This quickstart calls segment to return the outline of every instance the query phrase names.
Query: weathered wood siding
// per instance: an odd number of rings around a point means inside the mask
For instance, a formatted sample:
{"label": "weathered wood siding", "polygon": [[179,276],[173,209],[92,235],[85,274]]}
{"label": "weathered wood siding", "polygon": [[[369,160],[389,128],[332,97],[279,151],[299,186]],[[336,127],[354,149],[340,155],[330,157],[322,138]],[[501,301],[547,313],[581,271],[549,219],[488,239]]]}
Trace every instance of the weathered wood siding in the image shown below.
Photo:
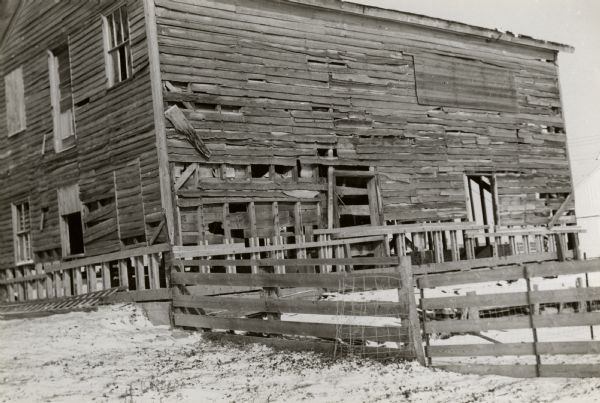
{"label": "weathered wood siding", "polygon": [[[200,190],[196,196],[245,194],[249,197],[262,197],[258,191],[281,191],[289,187],[323,191],[324,182],[308,183],[298,179],[297,170],[289,185],[272,181],[265,183],[226,172],[252,164],[272,164],[299,167],[335,166],[372,168],[378,172],[385,219],[405,222],[467,218],[463,175],[473,172],[495,172],[499,207],[499,225],[543,224],[571,187],[565,135],[557,78],[556,51],[489,40],[402,23],[287,2],[264,0],[239,1],[177,0],[156,0],[162,80],[171,86],[164,90],[165,107],[178,104],[213,154],[207,162],[181,137],[169,129],[169,155],[177,176],[193,161],[214,172],[183,187]],[[448,78],[462,85],[454,91],[463,102],[452,101],[453,93],[448,94]],[[559,193],[559,198],[550,201],[538,197],[536,193]],[[329,148],[336,149],[332,158],[325,155]]]}
{"label": "weathered wood siding", "polygon": [[[57,188],[79,183],[81,201],[84,207],[84,234],[86,255],[96,255],[120,249],[131,243],[145,243],[161,215],[150,85],[149,79],[145,19],[141,0],[128,0],[126,4],[129,16],[133,65],[133,77],[111,88],[107,87],[101,16],[115,6],[114,2],[24,2],[0,52],[0,73],[4,74],[21,65],[24,73],[27,126],[25,131],[10,137],[6,136],[5,96],[3,88],[0,92],[0,185],[0,267],[7,268],[14,265],[10,210],[10,204],[28,198],[31,202],[32,243],[36,261],[60,259],[60,239]],[[59,153],[54,150],[53,131],[47,51],[65,43],[69,44],[75,122],[77,139],[74,147]],[[117,211],[125,217],[118,217],[115,202],[115,184],[128,184],[131,178],[134,182],[132,193],[125,188],[117,190],[118,204],[125,206]],[[132,166],[136,169],[134,177],[120,178],[121,173],[129,173]],[[118,219],[124,227],[119,234]],[[143,219],[137,220],[144,213],[148,228]],[[133,226],[129,215],[137,219]],[[42,210],[46,210],[42,223]],[[130,208],[135,201],[137,208]]]}

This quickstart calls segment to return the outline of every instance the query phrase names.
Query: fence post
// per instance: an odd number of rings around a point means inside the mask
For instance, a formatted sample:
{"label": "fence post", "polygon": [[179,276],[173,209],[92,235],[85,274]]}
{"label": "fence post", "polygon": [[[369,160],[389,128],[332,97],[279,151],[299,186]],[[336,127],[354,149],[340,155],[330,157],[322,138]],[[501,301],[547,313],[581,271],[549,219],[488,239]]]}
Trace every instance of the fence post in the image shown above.
{"label": "fence post", "polygon": [[538,335],[533,316],[535,307],[531,302],[531,294],[532,290],[531,279],[530,271],[528,266],[524,266],[524,275],[527,285],[527,297],[529,305],[529,310],[530,326],[532,330],[533,340],[534,353],[536,360],[536,373],[537,377],[540,377],[541,358],[538,352]]}
{"label": "fence post", "polygon": [[399,288],[399,302],[405,301],[408,308],[408,326],[406,326],[408,333],[409,343],[418,361],[421,365],[425,365],[425,358],[422,343],[419,320],[414,293],[412,268],[411,259],[409,256],[399,256],[399,262],[398,269],[401,281],[401,288]]}

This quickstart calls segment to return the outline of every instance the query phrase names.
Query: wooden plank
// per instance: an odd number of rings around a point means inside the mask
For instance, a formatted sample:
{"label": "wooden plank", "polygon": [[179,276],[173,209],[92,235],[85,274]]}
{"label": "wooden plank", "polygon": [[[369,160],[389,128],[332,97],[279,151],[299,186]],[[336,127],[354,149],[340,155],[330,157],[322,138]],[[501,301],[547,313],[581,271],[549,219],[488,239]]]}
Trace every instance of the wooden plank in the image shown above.
{"label": "wooden plank", "polygon": [[111,280],[110,267],[108,263],[102,263],[101,266],[101,272],[103,288],[104,290],[112,288],[111,287]]}
{"label": "wooden plank", "polygon": [[540,365],[540,377],[562,377],[577,378],[600,377],[600,365],[596,364],[562,364],[558,365]]}
{"label": "wooden plank", "polygon": [[119,260],[118,264],[119,274],[119,285],[120,287],[124,287],[125,289],[129,289],[128,267],[127,260]]}
{"label": "wooden plank", "polygon": [[143,0],[146,32],[146,41],[148,48],[148,60],[149,64],[154,124],[154,128],[158,160],[158,167],[160,188],[161,204],[164,210],[168,232],[168,239],[173,240],[175,232],[174,229],[173,198],[171,192],[171,181],[169,172],[169,158],[167,148],[167,140],[165,120],[163,112],[164,105],[158,45],[157,25],[155,11],[155,3],[151,0]]}
{"label": "wooden plank", "polygon": [[514,329],[555,327],[574,326],[590,326],[600,325],[600,312],[593,312],[591,313],[561,314],[533,316],[530,318],[526,316],[482,319],[468,320],[458,320],[430,321],[426,322],[424,328],[427,333],[453,333],[478,332],[491,330]]}
{"label": "wooden plank", "polygon": [[58,262],[44,267],[45,273],[69,269],[82,266],[94,264],[100,264],[105,262],[123,259],[135,256],[140,256],[145,254],[154,253],[165,252],[170,250],[170,246],[167,244],[160,244],[156,245],[138,248],[128,249],[124,250],[81,259],[73,260],[66,262]]}
{"label": "wooden plank", "polygon": [[463,357],[492,356],[515,355],[513,356],[528,355],[543,354],[600,354],[600,341],[576,341],[572,342],[539,342],[534,347],[534,343],[471,344],[453,345],[436,345],[427,347],[427,355],[433,357]]}
{"label": "wooden plank", "polygon": [[392,340],[396,341],[402,337],[406,337],[406,329],[402,327],[377,327],[345,325],[321,323],[294,322],[275,320],[250,319],[232,318],[222,318],[199,315],[181,314],[174,314],[174,322],[176,326],[255,332],[271,334],[283,334],[299,336],[308,336],[335,339],[371,340],[380,342]]}
{"label": "wooden plank", "polygon": [[547,225],[548,229],[552,229],[556,224],[560,218],[564,213],[570,205],[572,201],[574,196],[574,192],[571,192],[564,200],[557,211],[554,214],[550,220]]}
{"label": "wooden plank", "polygon": [[158,289],[135,291],[129,291],[116,293],[109,296],[103,299],[104,302],[109,303],[141,302],[156,301],[168,301],[172,299],[172,290],[164,288],[162,289]]}
{"label": "wooden plank", "polygon": [[479,230],[486,229],[488,226],[471,223],[456,223],[450,222],[448,223],[422,224],[415,224],[372,226],[368,225],[330,229],[319,229],[314,231],[315,234],[331,234],[333,239],[337,239],[360,236],[387,235],[405,233],[451,230]]}
{"label": "wooden plank", "polygon": [[[418,361],[421,365],[425,365],[425,357],[422,342],[420,323],[417,310],[413,284],[413,275],[411,269],[411,258],[407,256],[401,256],[398,267],[399,275],[401,279],[401,287],[398,291],[399,300],[407,305],[408,321],[407,326],[409,334],[408,333],[409,344]],[[396,236],[396,249],[400,250],[400,239]]]}
{"label": "wooden plank", "polygon": [[[475,364],[458,364],[450,365],[445,364],[434,366],[447,371],[466,374],[489,375],[496,375],[520,378],[538,377],[535,365],[497,365]],[[579,378],[596,377],[600,376],[600,366],[593,364],[562,364],[558,365],[541,365],[539,368],[539,377],[566,377]]]}
{"label": "wooden plank", "polygon": [[311,287],[337,289],[339,290],[350,289],[395,288],[399,288],[401,284],[400,279],[391,275],[379,274],[361,274],[357,271],[350,273],[334,273],[312,274],[305,273],[271,274],[262,273],[256,274],[239,274],[205,273],[173,272],[171,276],[172,283],[182,285],[217,285],[263,287]]}
{"label": "wooden plank", "polygon": [[350,264],[359,265],[376,265],[389,266],[398,264],[398,257],[373,257],[361,258],[357,257],[355,258],[342,258],[320,259],[315,258],[299,259],[287,259],[283,258],[279,259],[202,259],[186,260],[174,259],[173,263],[188,266],[226,266],[234,264],[240,266],[275,266],[280,265],[293,267],[300,266],[331,265],[346,265]]}
{"label": "wooden plank", "polygon": [[357,238],[345,240],[314,242],[308,242],[301,245],[291,244],[266,246],[262,247],[247,247],[243,244],[215,245],[208,245],[207,248],[196,246],[173,246],[173,252],[176,258],[183,259],[191,257],[216,256],[221,255],[255,253],[314,248],[358,243],[382,241],[384,239],[380,236],[371,236],[369,237]]}
{"label": "wooden plank", "polygon": [[415,357],[408,348],[392,348],[361,346],[351,346],[344,344],[329,342],[303,338],[292,339],[288,339],[277,337],[261,337],[223,333],[211,332],[203,334],[203,338],[224,343],[231,343],[240,345],[257,344],[262,344],[277,350],[302,352],[311,351],[331,357],[336,357],[348,355],[353,355],[379,359],[387,359],[402,358],[409,359]]}
{"label": "wooden plank", "polygon": [[523,306],[532,304],[549,303],[557,303],[583,301],[600,300],[600,287],[593,287],[589,288],[578,288],[554,290],[549,290],[525,292],[502,293],[494,294],[474,295],[432,298],[425,298],[423,301],[423,309],[430,309],[484,307],[500,307]]}
{"label": "wooden plank", "polygon": [[235,297],[219,297],[188,295],[181,295],[173,298],[173,307],[179,307],[217,309],[224,309],[236,312],[267,312],[290,313],[299,313],[329,315],[368,316],[387,316],[403,318],[407,316],[407,306],[403,303],[375,301],[360,301],[356,302],[348,301],[320,301],[296,299],[251,298]]}
{"label": "wooden plank", "polygon": [[148,267],[150,279],[150,289],[160,289],[160,262],[158,254],[153,253],[148,255],[148,259],[149,267]]}
{"label": "wooden plank", "polygon": [[491,365],[481,364],[444,364],[442,365],[434,365],[434,367],[451,372],[455,372],[463,374],[490,375],[495,375],[522,378],[530,378],[537,377],[537,370],[535,365],[497,365],[489,364]]}
{"label": "wooden plank", "polygon": [[136,290],[143,290],[146,288],[145,285],[145,269],[143,259],[143,257],[139,256],[141,257],[136,257],[132,258],[133,260],[134,267],[136,279]]}
{"label": "wooden plank", "polygon": [[[419,278],[418,283],[420,288],[431,288],[454,285],[505,280],[517,280],[525,277],[525,270],[523,266],[512,266],[496,267],[490,269],[472,270],[467,272],[436,274],[430,274]],[[585,261],[548,262],[533,264],[526,264],[531,277],[537,277],[563,275],[585,273],[600,272],[600,264],[593,260]],[[525,255],[518,255],[517,257],[521,258]],[[496,261],[503,259],[494,259]]]}

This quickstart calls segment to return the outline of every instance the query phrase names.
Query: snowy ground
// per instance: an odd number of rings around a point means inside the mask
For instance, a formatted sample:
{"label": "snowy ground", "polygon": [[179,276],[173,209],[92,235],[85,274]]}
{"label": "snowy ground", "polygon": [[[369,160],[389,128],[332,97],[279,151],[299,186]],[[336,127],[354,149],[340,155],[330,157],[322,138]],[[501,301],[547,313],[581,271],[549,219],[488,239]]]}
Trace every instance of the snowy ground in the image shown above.
{"label": "snowy ground", "polygon": [[294,402],[298,401],[343,402],[407,401],[416,402],[600,402],[600,379],[516,379],[493,376],[466,376],[424,368],[412,363],[383,364],[357,360],[339,360],[334,362],[305,353],[278,353],[261,346],[242,348],[224,346],[203,341],[199,333],[189,333],[151,325],[138,308],[130,305],[114,305],[99,308],[98,312],[65,314],[36,319],[0,321],[0,402],[73,402],[96,401],[136,402],[207,401],[246,402]]}

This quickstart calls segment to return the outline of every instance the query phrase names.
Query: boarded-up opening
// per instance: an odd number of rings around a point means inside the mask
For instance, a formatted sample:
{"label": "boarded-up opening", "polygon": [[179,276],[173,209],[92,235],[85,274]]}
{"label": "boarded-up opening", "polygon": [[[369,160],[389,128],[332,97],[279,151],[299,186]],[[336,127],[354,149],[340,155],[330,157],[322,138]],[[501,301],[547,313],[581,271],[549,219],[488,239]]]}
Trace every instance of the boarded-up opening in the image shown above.
{"label": "boarded-up opening", "polygon": [[73,102],[71,86],[71,76],[69,52],[69,47],[66,45],[49,52],[49,73],[51,92],[51,99],[53,115],[53,124],[55,151],[59,152],[74,145],[75,133],[73,111]]}
{"label": "boarded-up opening", "polygon": [[5,83],[6,116],[7,122],[7,132],[8,136],[18,133],[26,128],[25,99],[24,94],[23,69],[20,67],[14,70],[13,70],[4,77]]}
{"label": "boarded-up opening", "polygon": [[510,70],[486,64],[481,61],[434,55],[416,55],[414,59],[417,96],[419,104],[426,105],[448,106],[495,111],[517,112],[517,98],[514,77]]}

